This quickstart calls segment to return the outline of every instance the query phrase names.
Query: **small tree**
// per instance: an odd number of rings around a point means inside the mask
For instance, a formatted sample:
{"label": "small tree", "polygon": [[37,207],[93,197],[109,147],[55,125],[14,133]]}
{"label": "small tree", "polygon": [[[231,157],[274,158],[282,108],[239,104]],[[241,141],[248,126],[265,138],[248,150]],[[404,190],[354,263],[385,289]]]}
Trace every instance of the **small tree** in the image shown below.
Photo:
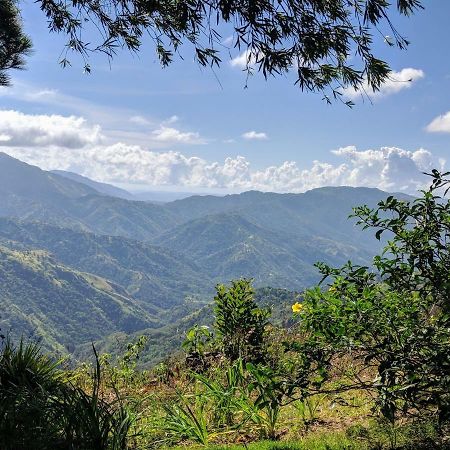
{"label": "small tree", "polygon": [[239,358],[248,361],[261,361],[264,356],[264,339],[265,331],[270,315],[269,309],[263,308],[259,308],[254,301],[254,291],[250,280],[246,279],[240,279],[231,282],[231,287],[220,284],[216,286],[217,293],[214,298],[215,304],[215,319],[214,328],[220,340],[225,355],[233,361]]}

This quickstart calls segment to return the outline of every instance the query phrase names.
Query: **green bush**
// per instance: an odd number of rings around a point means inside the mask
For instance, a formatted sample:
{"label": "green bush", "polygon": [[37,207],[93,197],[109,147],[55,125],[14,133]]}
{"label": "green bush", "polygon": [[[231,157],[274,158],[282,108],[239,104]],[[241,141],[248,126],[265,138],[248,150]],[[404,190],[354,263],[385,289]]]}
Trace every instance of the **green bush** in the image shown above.
{"label": "green bush", "polygon": [[25,344],[21,341],[17,348],[8,340],[3,343],[3,347],[0,356],[0,448],[7,450],[33,449],[58,448],[63,448],[60,444],[60,435],[61,431],[58,425],[61,408],[59,400],[63,394],[64,386],[61,380],[61,373],[57,370],[58,363],[41,354],[37,344]]}
{"label": "green bush", "polygon": [[303,328],[308,338],[301,348],[305,355],[314,350],[327,363],[321,365],[324,374],[318,387],[322,386],[331,370],[336,369],[336,361],[350,360],[351,364],[344,369],[348,382],[343,382],[342,390],[363,389],[375,397],[375,403],[382,416],[393,424],[399,415],[406,415],[423,417],[436,416],[441,423],[450,418],[450,205],[450,201],[437,195],[438,190],[450,183],[434,170],[432,184],[421,197],[411,202],[398,200],[391,196],[374,210],[364,207],[355,208],[355,214],[364,228],[375,228],[378,240],[385,231],[390,238],[383,254],[374,258],[374,270],[349,264],[338,270],[323,264],[318,265],[324,279],[331,279],[327,289],[317,287],[306,292],[304,306],[300,314]]}

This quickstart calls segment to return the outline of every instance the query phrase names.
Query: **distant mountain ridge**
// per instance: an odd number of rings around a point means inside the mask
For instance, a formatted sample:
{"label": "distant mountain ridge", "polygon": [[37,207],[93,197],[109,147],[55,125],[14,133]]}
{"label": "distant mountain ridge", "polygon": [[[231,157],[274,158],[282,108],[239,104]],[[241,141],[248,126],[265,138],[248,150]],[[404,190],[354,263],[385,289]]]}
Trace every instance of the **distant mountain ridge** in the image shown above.
{"label": "distant mountain ridge", "polygon": [[122,236],[142,240],[148,240],[172,224],[178,223],[174,215],[157,205],[136,201],[130,201],[118,198],[102,195],[93,188],[53,173],[45,171],[17,160],[0,152],[0,195],[2,199],[0,206],[0,216],[7,216],[30,220],[38,220],[59,225],[105,234]]}
{"label": "distant mountain ridge", "polygon": [[95,181],[89,178],[73,172],[61,170],[52,170],[50,172],[88,186],[94,189],[99,193],[128,200],[152,202],[157,203],[165,203],[192,196],[197,194],[187,192],[157,191],[159,190],[130,192],[126,190],[110,184]]}
{"label": "distant mountain ridge", "polygon": [[61,170],[52,170],[51,173],[55,174],[88,186],[93,188],[98,192],[103,194],[128,200],[138,200],[131,193],[123,189],[117,187],[110,184],[98,182],[90,179],[79,174],[73,172]]}

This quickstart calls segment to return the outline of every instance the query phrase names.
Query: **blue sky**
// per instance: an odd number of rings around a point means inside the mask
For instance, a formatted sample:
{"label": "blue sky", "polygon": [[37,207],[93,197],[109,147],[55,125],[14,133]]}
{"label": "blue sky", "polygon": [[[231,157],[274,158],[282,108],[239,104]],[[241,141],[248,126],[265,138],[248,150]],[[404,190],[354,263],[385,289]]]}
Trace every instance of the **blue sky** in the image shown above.
{"label": "blue sky", "polygon": [[396,18],[397,29],[412,42],[409,49],[404,52],[387,47],[380,35],[376,44],[377,54],[389,62],[397,78],[414,78],[412,83],[390,83],[371,101],[356,98],[353,110],[339,103],[328,106],[319,95],[301,93],[290,78],[264,80],[258,73],[251,78],[245,90],[246,75],[238,65],[225,60],[219,70],[202,69],[192,61],[187,51],[184,61],[177,61],[168,68],[161,68],[150,46],[145,46],[137,56],[121,52],[111,64],[102,56],[91,59],[92,72],[88,75],[83,73],[81,61],[74,59],[72,67],[63,69],[57,64],[64,42],[61,37],[47,32],[45,18],[34,3],[28,0],[23,3],[24,26],[34,43],[34,54],[28,59],[27,70],[13,74],[13,87],[0,90],[0,150],[47,169],[57,168],[76,171],[93,178],[133,188],[159,188],[219,192],[240,191],[253,188],[265,190],[300,191],[316,186],[343,184],[376,186],[389,190],[415,190],[422,181],[420,170],[446,165],[450,139],[450,101],[450,61],[448,57],[450,2],[439,0],[426,0],[426,9],[409,19]]}

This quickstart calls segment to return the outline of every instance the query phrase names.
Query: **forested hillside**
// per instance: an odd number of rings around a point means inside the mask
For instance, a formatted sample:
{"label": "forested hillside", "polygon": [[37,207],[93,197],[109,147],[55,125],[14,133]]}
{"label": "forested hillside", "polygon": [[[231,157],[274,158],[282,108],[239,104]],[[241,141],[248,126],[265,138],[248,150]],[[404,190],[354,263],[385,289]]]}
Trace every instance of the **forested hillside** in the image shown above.
{"label": "forested hillside", "polygon": [[84,231],[80,231],[39,222],[22,221],[8,218],[0,218],[0,243],[11,248],[26,249],[44,249],[60,262],[77,270],[89,272],[108,279],[122,286],[126,291],[140,302],[143,308],[154,314],[182,303],[186,294],[204,294],[212,290],[211,281],[206,274],[201,274],[199,268],[194,261],[176,252],[144,242],[114,236],[98,235]]}
{"label": "forested hillside", "polygon": [[0,246],[0,302],[2,306],[0,326],[4,333],[9,332],[17,339],[21,336],[35,338],[42,341],[44,347],[64,353],[72,351],[81,343],[99,339],[118,330],[130,333],[146,327],[155,327],[160,323],[146,311],[119,286],[92,274],[78,272],[59,264],[45,251],[14,251]]}

